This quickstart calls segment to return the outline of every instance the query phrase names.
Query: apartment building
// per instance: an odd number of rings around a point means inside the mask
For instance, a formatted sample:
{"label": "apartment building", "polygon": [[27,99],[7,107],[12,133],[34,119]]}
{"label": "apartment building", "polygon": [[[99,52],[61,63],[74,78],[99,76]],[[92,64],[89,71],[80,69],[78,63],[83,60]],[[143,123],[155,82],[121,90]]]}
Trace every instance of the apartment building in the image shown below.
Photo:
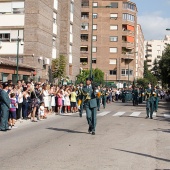
{"label": "apartment building", "polygon": [[35,71],[36,70],[33,74],[36,81],[44,81],[49,80],[49,76],[51,72],[51,66],[52,60],[57,58],[61,54],[65,55],[67,59],[67,63],[66,74],[70,79],[71,81],[75,81],[75,78],[79,71],[80,66],[78,61],[80,54],[79,46],[80,42],[80,38],[76,35],[80,34],[81,16],[80,18],[81,2],[78,0],[12,0],[0,0],[0,39],[2,48],[0,50],[0,57],[12,60],[16,62],[17,48],[19,55],[19,64],[26,64],[35,67]]}
{"label": "apartment building", "polygon": [[102,70],[105,74],[105,80],[119,84],[118,87],[123,87],[124,83],[132,82],[136,77],[136,43],[137,21],[137,9],[136,4],[128,0],[82,0],[81,18],[82,18],[81,33],[80,62],[83,69],[90,69],[90,64],[92,61],[92,68],[98,68]]}
{"label": "apartment building", "polygon": [[140,24],[137,24],[137,28],[136,39],[136,74],[135,78],[143,78],[144,68],[144,61],[145,57],[144,46],[144,37],[141,26]]}
{"label": "apartment building", "polygon": [[146,39],[145,44],[145,59],[147,62],[148,69],[151,70],[153,68],[153,64],[155,59],[158,61],[160,60],[163,52],[166,46],[166,44],[170,44],[170,36],[166,35],[164,39],[165,40],[153,40],[147,41]]}

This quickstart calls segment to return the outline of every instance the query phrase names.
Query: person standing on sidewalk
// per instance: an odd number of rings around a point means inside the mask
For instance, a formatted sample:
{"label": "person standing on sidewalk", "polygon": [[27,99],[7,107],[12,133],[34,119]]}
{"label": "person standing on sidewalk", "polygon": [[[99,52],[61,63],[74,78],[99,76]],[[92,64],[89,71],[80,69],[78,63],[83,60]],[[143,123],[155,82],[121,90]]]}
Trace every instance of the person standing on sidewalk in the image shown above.
{"label": "person standing on sidewalk", "polygon": [[1,119],[0,130],[5,132],[6,131],[11,129],[9,129],[8,120],[9,114],[10,104],[10,100],[7,92],[8,90],[8,83],[3,83],[3,89],[0,94],[1,110]]}
{"label": "person standing on sidewalk", "polygon": [[86,116],[87,120],[89,126],[88,131],[90,134],[92,131],[92,135],[95,135],[96,121],[97,104],[96,97],[96,92],[94,87],[92,87],[92,78],[86,78],[86,86],[83,87],[84,103],[85,108],[86,112]]}

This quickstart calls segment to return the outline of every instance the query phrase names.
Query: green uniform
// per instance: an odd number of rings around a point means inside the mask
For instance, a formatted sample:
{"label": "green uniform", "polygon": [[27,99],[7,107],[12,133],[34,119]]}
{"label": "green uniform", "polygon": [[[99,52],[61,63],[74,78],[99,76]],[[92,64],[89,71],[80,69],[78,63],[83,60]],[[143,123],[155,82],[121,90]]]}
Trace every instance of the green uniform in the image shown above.
{"label": "green uniform", "polygon": [[8,94],[5,90],[2,90],[0,94],[1,110],[0,108],[1,112],[1,119],[0,130],[7,130],[9,128],[8,123],[9,112],[10,104],[10,100]]}
{"label": "green uniform", "polygon": [[154,103],[153,90],[152,91],[149,87],[148,89],[146,89],[145,93],[146,105],[146,109],[147,117],[145,118],[149,118],[149,116],[151,120],[152,118],[154,107]]}
{"label": "green uniform", "polygon": [[143,89],[140,89],[139,94],[139,104],[142,104],[143,103],[144,93]]}
{"label": "green uniform", "polygon": [[106,107],[107,95],[107,91],[106,90],[102,90],[101,92],[102,98],[102,102],[104,110]]}
{"label": "green uniform", "polygon": [[84,106],[86,111],[86,115],[87,121],[89,125],[89,132],[93,131],[92,132],[92,133],[95,132],[96,124],[96,118],[97,106],[96,97],[96,93],[92,87],[91,85],[89,86],[84,86],[83,88],[84,102]]}
{"label": "green uniform", "polygon": [[138,105],[138,94],[139,96],[137,89],[136,89],[132,91],[133,99],[133,106]]}
{"label": "green uniform", "polygon": [[154,90],[154,107],[153,111],[157,112],[158,108],[159,98],[158,94],[159,96],[159,92],[156,88],[156,90]]}

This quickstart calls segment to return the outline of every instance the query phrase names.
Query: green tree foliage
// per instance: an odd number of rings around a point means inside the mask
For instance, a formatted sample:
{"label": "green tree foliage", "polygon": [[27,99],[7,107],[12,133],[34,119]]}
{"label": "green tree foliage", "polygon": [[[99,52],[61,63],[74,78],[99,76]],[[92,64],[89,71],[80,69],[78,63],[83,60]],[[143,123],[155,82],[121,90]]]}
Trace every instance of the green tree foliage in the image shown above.
{"label": "green tree foliage", "polygon": [[67,60],[65,56],[64,55],[60,55],[59,58],[54,59],[52,62],[52,72],[53,78],[56,78],[61,79],[62,76],[64,78],[66,75],[66,68]]}
{"label": "green tree foliage", "polygon": [[[97,85],[105,83],[104,82],[104,72],[103,72],[99,69],[97,68],[92,70],[93,78],[93,83]],[[84,84],[86,80],[86,78],[90,76],[90,70],[82,70],[82,72],[78,75],[77,76],[77,83],[83,82]]]}
{"label": "green tree foliage", "polygon": [[147,62],[145,60],[144,65],[144,78],[141,78],[137,80],[137,83],[138,85],[146,88],[148,83],[150,83],[154,86],[156,86],[158,81],[157,82],[157,78],[152,74],[150,70],[148,70]]}
{"label": "green tree foliage", "polygon": [[160,76],[163,84],[169,84],[170,86],[170,44],[167,44],[167,45],[163,53],[162,57],[159,62]]}

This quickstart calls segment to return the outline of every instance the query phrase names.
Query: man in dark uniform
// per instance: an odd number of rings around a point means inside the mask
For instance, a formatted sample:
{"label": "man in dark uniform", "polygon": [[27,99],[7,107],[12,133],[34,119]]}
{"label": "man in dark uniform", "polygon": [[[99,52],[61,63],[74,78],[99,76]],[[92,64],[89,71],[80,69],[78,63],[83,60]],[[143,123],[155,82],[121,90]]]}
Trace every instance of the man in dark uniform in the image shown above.
{"label": "man in dark uniform", "polygon": [[139,105],[138,104],[138,90],[135,86],[133,90],[132,89],[133,102],[133,106]]}
{"label": "man in dark uniform", "polygon": [[157,112],[158,108],[159,99],[159,95],[160,91],[159,93],[159,87],[155,87],[155,89],[153,91],[153,95],[155,100],[154,101],[154,110],[152,111]]}
{"label": "man in dark uniform", "polygon": [[146,118],[149,118],[150,116],[150,119],[153,119],[152,114],[153,116],[154,102],[153,91],[151,87],[151,85],[149,82],[148,87],[145,92],[146,107],[146,111],[147,115]]}
{"label": "man in dark uniform", "polygon": [[107,92],[106,87],[104,87],[101,92],[102,98],[102,102],[104,110],[106,107],[107,96]]}
{"label": "man in dark uniform", "polygon": [[96,99],[96,94],[95,89],[96,88],[92,87],[92,78],[86,78],[86,86],[83,87],[84,102],[84,106],[86,111],[86,116],[88,123],[89,127],[88,132],[91,133],[92,131],[92,135],[95,135],[96,121],[97,104]]}
{"label": "man in dark uniform", "polygon": [[1,110],[1,119],[0,130],[6,132],[4,131],[10,130],[8,124],[9,111],[10,107],[10,100],[7,92],[8,90],[8,83],[3,83],[2,86],[3,84],[3,89],[0,94]]}

